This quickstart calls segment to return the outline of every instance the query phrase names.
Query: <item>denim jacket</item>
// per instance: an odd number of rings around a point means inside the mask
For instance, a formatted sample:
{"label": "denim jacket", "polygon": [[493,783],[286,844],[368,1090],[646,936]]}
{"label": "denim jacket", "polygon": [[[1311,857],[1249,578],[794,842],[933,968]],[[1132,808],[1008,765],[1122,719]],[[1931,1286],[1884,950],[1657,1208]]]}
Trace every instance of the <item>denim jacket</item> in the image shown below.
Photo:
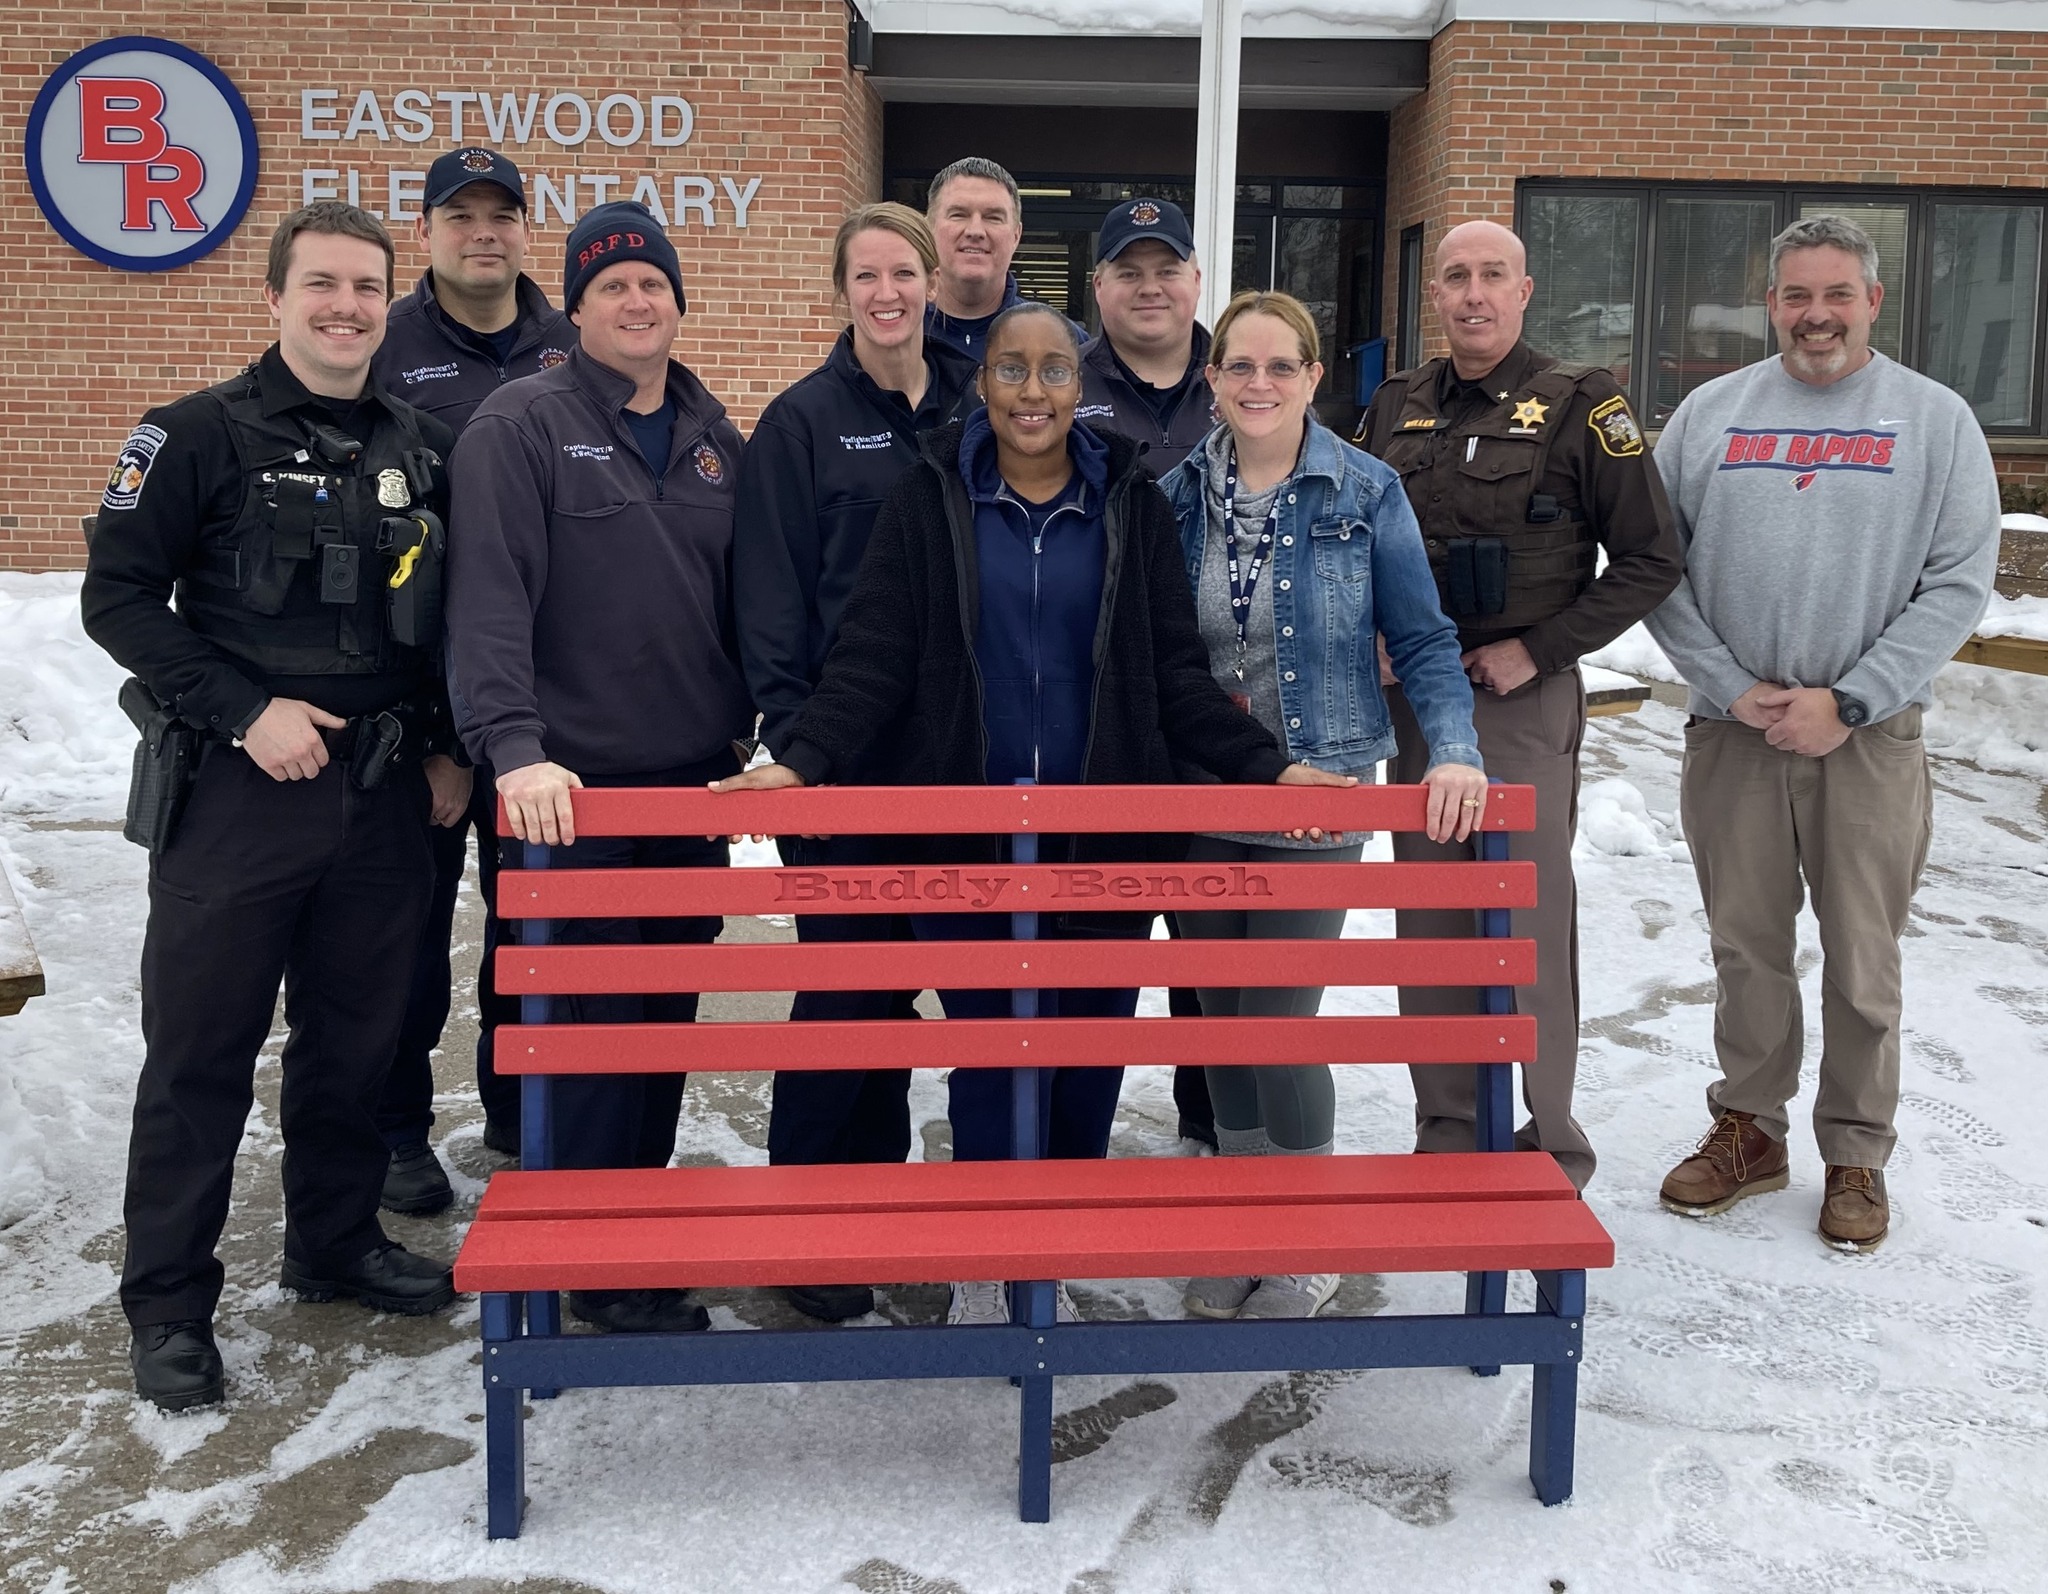
{"label": "denim jacket", "polygon": [[[1290,756],[1336,773],[1362,773],[1395,752],[1395,738],[1379,679],[1374,633],[1384,634],[1395,671],[1430,745],[1429,768],[1453,762],[1483,768],[1474,727],[1472,689],[1461,665],[1457,631],[1441,607],[1416,518],[1393,469],[1341,440],[1310,415],[1300,464],[1281,490],[1276,540],[1264,578],[1272,583],[1277,669]],[[1191,583],[1198,592],[1207,535],[1206,441],[1164,476],[1161,484],[1175,510]]]}

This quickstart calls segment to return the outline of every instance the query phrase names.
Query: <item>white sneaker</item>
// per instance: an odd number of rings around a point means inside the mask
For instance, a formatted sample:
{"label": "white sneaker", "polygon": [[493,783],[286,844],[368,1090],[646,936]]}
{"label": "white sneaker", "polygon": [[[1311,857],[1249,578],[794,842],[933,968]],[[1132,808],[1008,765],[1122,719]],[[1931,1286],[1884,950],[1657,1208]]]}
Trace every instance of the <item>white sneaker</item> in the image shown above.
{"label": "white sneaker", "polygon": [[948,1326],[1006,1325],[1010,1320],[1006,1286],[1000,1282],[953,1283],[947,1319]]}
{"label": "white sneaker", "polygon": [[1253,1276],[1191,1277],[1184,1293],[1183,1304],[1187,1311],[1201,1317],[1226,1320],[1238,1316],[1241,1308],[1261,1282]]}
{"label": "white sneaker", "polygon": [[1238,1320],[1312,1318],[1334,1297],[1340,1278],[1339,1274],[1283,1275],[1263,1277],[1236,1314]]}

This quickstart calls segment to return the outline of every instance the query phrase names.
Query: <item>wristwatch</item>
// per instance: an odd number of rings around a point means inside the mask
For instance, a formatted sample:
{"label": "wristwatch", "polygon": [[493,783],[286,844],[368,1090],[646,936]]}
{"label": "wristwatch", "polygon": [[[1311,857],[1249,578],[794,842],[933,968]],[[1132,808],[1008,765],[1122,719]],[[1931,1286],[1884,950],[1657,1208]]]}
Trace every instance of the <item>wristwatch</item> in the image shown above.
{"label": "wristwatch", "polygon": [[1841,723],[1852,730],[1868,723],[1870,717],[1867,705],[1837,689],[1832,689]]}

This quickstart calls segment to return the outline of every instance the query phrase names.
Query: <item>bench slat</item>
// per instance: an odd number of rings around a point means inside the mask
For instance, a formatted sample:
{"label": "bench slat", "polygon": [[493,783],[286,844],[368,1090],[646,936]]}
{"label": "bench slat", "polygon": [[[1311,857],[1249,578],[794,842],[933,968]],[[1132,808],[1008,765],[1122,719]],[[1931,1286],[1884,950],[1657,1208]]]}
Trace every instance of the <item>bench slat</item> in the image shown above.
{"label": "bench slat", "polygon": [[[1351,831],[1420,831],[1427,821],[1425,787],[1368,785],[1348,789],[1267,785],[960,787],[844,787],[714,794],[698,788],[582,788],[571,794],[578,833],[596,836],[753,834],[864,834],[1125,833],[1137,828],[1156,833],[1198,833],[1215,827],[1217,813],[1227,810],[1248,832],[1313,827]],[[1481,827],[1496,832],[1534,829],[1534,787],[1489,786]],[[498,832],[509,836],[502,799],[497,814]]]}
{"label": "bench slat", "polygon": [[1612,1266],[1613,1243],[1583,1202],[1526,1200],[1371,1204],[1039,1208],[1008,1211],[997,1224],[983,1211],[964,1211],[484,1222],[472,1226],[455,1266],[456,1287],[465,1291],[772,1286],[793,1284],[928,1283],[994,1278],[1131,1278],[1274,1272],[1344,1273],[1585,1269]]}
{"label": "bench slat", "polygon": [[498,910],[502,918],[653,917],[713,914],[877,914],[1120,907],[1128,904],[1281,908],[1441,909],[1530,908],[1537,902],[1535,864],[1524,863],[1292,863],[1270,866],[1179,864],[1152,865],[773,868],[511,870],[499,875]]}
{"label": "bench slat", "polygon": [[496,968],[499,993],[540,994],[1160,986],[1521,985],[1535,978],[1535,948],[1529,939],[1405,939],[1153,941],[1144,940],[867,942],[704,946],[642,945],[499,947]]}
{"label": "bench slat", "polygon": [[785,1022],[504,1025],[495,1032],[494,1067],[504,1074],[820,1071],[1037,1065],[1079,1066],[1357,1064],[1464,1064],[1530,1061],[1536,1055],[1536,1020],[1528,1016],[1370,1016],[1366,1017],[1062,1019],[1053,1031],[1044,1019],[817,1021],[794,1033]]}
{"label": "bench slat", "polygon": [[590,1170],[504,1171],[493,1176],[475,1217],[477,1222],[618,1218],[1062,1208],[1456,1201],[1577,1200],[1577,1193],[1551,1156],[1538,1152],[1237,1158],[1143,1158],[1061,1161]]}

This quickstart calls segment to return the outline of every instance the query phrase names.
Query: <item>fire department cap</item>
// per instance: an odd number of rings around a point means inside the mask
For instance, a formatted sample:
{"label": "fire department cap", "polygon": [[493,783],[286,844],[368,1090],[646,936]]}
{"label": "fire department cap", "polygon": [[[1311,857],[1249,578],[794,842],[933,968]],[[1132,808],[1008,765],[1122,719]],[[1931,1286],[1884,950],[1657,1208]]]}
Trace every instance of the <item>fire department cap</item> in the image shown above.
{"label": "fire department cap", "polygon": [[1120,203],[1108,213],[1100,227],[1098,261],[1112,261],[1131,244],[1146,239],[1154,239],[1167,245],[1182,260],[1189,258],[1194,249],[1192,233],[1184,213],[1178,205],[1156,198],[1141,196]]}
{"label": "fire department cap", "polygon": [[522,177],[516,164],[503,154],[483,146],[466,146],[446,153],[434,161],[428,172],[423,204],[429,209],[442,205],[463,187],[476,182],[492,182],[505,189],[524,211],[528,206]]}

